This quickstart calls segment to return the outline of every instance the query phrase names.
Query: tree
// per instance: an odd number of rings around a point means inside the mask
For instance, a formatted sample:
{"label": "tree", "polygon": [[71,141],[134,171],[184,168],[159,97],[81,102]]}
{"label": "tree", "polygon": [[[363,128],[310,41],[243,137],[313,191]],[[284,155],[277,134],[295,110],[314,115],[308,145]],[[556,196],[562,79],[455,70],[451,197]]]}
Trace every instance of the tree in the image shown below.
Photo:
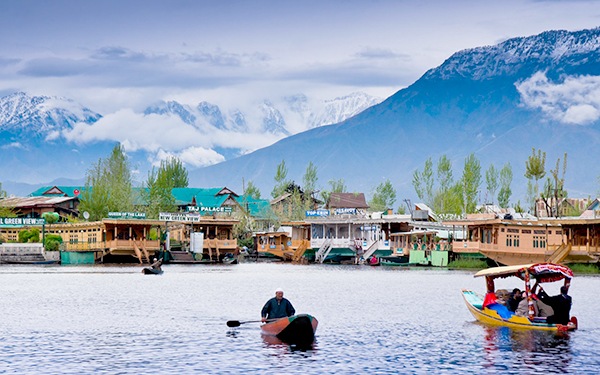
{"label": "tree", "polygon": [[0,198],[6,198],[8,194],[7,193],[2,187],[2,183],[0,181]]}
{"label": "tree", "polygon": [[479,188],[481,183],[481,168],[479,160],[475,156],[474,154],[470,154],[465,160],[463,173],[460,181],[463,211],[466,214],[475,212],[477,201],[477,196],[479,192]]}
{"label": "tree", "polygon": [[176,200],[172,193],[173,185],[173,181],[164,171],[162,163],[158,170],[153,167],[151,171],[149,171],[147,180],[145,184],[146,189],[143,190],[142,196],[146,205],[145,208],[147,217],[151,219],[158,219],[160,212],[170,212],[176,210]]}
{"label": "tree", "polygon": [[396,200],[396,192],[389,180],[386,180],[377,186],[370,202],[369,201],[370,211],[383,211],[387,209],[392,208]]}
{"label": "tree", "polygon": [[433,192],[433,186],[434,182],[433,177],[433,163],[430,157],[425,162],[424,170],[420,173],[417,169],[413,174],[413,186],[418,197],[422,200],[428,205],[432,204]]}
{"label": "tree", "polygon": [[101,159],[86,173],[86,182],[85,187],[81,193],[79,210],[82,213],[86,211],[90,214],[90,220],[99,220],[107,216],[108,212],[115,211],[131,211],[133,207],[133,199],[131,175],[129,164],[123,148],[119,143],[113,149],[108,159]]}
{"label": "tree", "polygon": [[543,200],[548,218],[552,216],[557,217],[561,216],[559,209],[559,205],[562,200],[567,197],[567,193],[564,188],[565,176],[567,164],[567,153],[564,153],[562,173],[560,170],[560,158],[557,159],[555,170],[550,170],[551,177],[548,177],[545,184],[544,190],[541,195],[541,199]]}
{"label": "tree", "polygon": [[511,167],[510,163],[506,163],[502,168],[499,173],[499,179],[500,189],[498,195],[498,203],[500,207],[507,208],[509,204],[510,197],[512,194],[511,186],[513,177],[512,167]]}
{"label": "tree", "polygon": [[[177,158],[171,156],[166,159],[161,161],[159,169],[159,179],[164,179],[171,182],[173,188],[187,188],[189,183],[188,178],[188,172],[181,161]],[[161,176],[164,174],[166,176]]]}
{"label": "tree", "polygon": [[529,202],[533,210],[534,214],[536,214],[535,203],[539,193],[539,180],[543,178],[546,175],[545,168],[546,153],[538,150],[536,155],[536,149],[532,147],[532,155],[528,157],[526,164],[526,169],[525,176],[529,181],[533,181],[532,190],[527,192],[532,194],[529,195]]}
{"label": "tree", "polygon": [[285,191],[285,190],[289,183],[287,179],[287,175],[288,171],[285,164],[285,160],[282,161],[277,167],[276,173],[274,178],[275,184],[271,193],[272,198],[276,198],[282,195]]}
{"label": "tree", "polygon": [[[496,190],[498,190],[499,180],[498,182],[499,177],[499,173],[498,172],[495,168],[493,164],[491,164],[486,172],[486,176],[487,192],[489,192],[489,196],[491,197],[491,202],[493,205],[494,201],[494,197],[496,193]],[[485,203],[489,203],[487,201],[487,199]]]}
{"label": "tree", "polygon": [[453,183],[452,166],[451,162],[446,155],[442,155],[438,161],[437,174],[438,179],[440,187],[439,192],[440,199],[439,200],[439,206],[434,204],[434,208],[437,212],[444,213],[449,208],[451,197],[449,193]]}
{"label": "tree", "polygon": [[342,193],[347,192],[347,188],[343,179],[340,179],[336,180],[329,180],[328,183],[330,186],[330,190],[322,190],[321,192],[321,196],[324,202],[328,202],[330,197],[331,193]]}
{"label": "tree", "polygon": [[251,181],[249,181],[246,187],[243,195],[254,199],[261,199],[261,195],[260,191],[256,185]]}
{"label": "tree", "polygon": [[184,188],[188,186],[188,173],[180,160],[175,157],[169,157],[161,162],[158,171],[153,167],[148,176],[142,196],[146,204],[146,213],[149,218],[157,219],[160,212],[168,212],[176,210],[176,200],[172,193],[173,188]]}
{"label": "tree", "polygon": [[304,209],[307,210],[313,209],[313,195],[315,192],[318,179],[317,172],[317,168],[311,161],[308,165],[305,173],[303,177],[303,183],[304,195],[303,199],[304,203]]}

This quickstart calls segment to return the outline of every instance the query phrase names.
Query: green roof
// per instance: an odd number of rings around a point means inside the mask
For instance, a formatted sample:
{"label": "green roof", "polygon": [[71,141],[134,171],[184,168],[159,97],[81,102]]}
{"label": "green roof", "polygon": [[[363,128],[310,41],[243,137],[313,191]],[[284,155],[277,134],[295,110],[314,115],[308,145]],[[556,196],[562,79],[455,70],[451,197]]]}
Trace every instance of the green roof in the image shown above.
{"label": "green roof", "polygon": [[240,206],[248,210],[250,216],[258,218],[266,218],[273,215],[271,208],[270,201],[263,199],[255,199],[251,197],[247,196],[235,197]]}
{"label": "green roof", "polygon": [[39,197],[43,196],[50,197],[60,197],[64,196],[71,197],[78,197],[85,188],[84,186],[60,186],[54,185],[52,186],[45,186],[41,187],[28,195],[31,197]]}

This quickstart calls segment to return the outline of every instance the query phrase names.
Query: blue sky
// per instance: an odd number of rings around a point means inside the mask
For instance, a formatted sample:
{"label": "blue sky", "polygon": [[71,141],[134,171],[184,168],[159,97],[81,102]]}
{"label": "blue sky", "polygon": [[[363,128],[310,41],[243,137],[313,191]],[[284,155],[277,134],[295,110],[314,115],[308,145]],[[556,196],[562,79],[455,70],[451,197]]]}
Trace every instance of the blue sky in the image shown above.
{"label": "blue sky", "polygon": [[[7,0],[0,2],[0,96],[23,90],[32,95],[54,95],[70,98],[104,115],[106,119],[94,129],[69,134],[73,140],[111,139],[118,133],[121,142],[127,141],[127,131],[139,134],[136,124],[148,128],[149,119],[140,115],[144,108],[158,100],[173,100],[192,105],[204,100],[220,105],[243,107],[266,98],[301,93],[323,100],[359,91],[383,98],[411,84],[429,69],[436,67],[456,51],[500,42],[508,38],[531,35],[553,29],[576,30],[600,26],[600,1],[478,1],[356,0],[300,1],[265,0],[251,1],[165,1]],[[238,142],[251,150],[277,140],[259,136],[236,139],[232,134],[220,134],[224,140]],[[211,164],[220,158],[208,151],[219,141],[216,137],[200,147]],[[146,139],[159,154],[163,139]],[[125,122],[130,126],[126,130],[119,125]]]}

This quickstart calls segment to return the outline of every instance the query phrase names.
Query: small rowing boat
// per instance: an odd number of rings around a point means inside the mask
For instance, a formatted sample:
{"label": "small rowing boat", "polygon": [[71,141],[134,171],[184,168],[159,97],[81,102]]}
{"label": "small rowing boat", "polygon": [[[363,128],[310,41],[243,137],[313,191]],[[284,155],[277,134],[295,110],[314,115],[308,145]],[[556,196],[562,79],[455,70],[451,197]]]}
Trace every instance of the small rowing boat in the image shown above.
{"label": "small rowing boat", "polygon": [[146,275],[159,275],[163,273],[163,270],[159,268],[159,269],[152,268],[148,267],[144,268],[143,267],[142,273]]}
{"label": "small rowing boat", "polygon": [[469,290],[462,290],[462,294],[468,309],[477,320],[485,324],[521,329],[526,329],[561,332],[577,329],[577,320],[574,316],[567,324],[554,324],[546,323],[545,318],[535,317],[534,300],[535,285],[533,291],[529,284],[532,279],[537,283],[546,283],[564,280],[564,285],[568,287],[573,276],[572,272],[567,266],[549,263],[534,264],[496,267],[476,272],[475,277],[485,277],[489,294],[494,291],[494,279],[499,278],[516,277],[525,282],[525,293],[529,308],[529,316],[518,316],[496,303],[489,303],[488,298]]}
{"label": "small rowing boat", "polygon": [[263,325],[261,327],[262,334],[266,336],[273,336],[290,345],[305,346],[309,346],[314,342],[315,334],[318,324],[317,318],[307,314],[299,314],[290,317],[286,317]]}

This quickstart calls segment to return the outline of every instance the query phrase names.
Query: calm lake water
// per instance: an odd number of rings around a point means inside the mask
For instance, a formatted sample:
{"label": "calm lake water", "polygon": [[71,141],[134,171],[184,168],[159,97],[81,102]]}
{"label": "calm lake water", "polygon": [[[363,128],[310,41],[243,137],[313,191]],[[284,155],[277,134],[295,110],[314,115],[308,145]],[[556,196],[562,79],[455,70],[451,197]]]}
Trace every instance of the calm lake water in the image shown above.
{"label": "calm lake water", "polygon": [[[285,374],[489,373],[545,374],[550,373],[597,373],[600,365],[600,308],[596,292],[600,289],[600,277],[576,275],[570,288],[574,303],[572,314],[578,317],[581,328],[560,338],[548,333],[491,328],[476,323],[465,306],[460,291],[463,287],[483,292],[484,279],[473,279],[471,271],[323,265],[297,265],[273,263],[245,263],[231,266],[191,265],[166,265],[162,276],[142,275],[140,266],[0,266],[0,295],[3,317],[0,321],[0,374],[130,374],[149,373],[172,374],[203,373],[228,374]],[[273,296],[276,287],[282,287],[298,313],[310,313],[320,321],[316,341],[312,350],[296,350],[286,345],[271,345],[262,340],[258,323],[249,323],[236,328],[226,327],[226,320],[257,320],[264,301]],[[499,281],[496,287],[522,287],[516,279]],[[559,284],[550,284],[545,289],[550,293],[558,292]]]}

